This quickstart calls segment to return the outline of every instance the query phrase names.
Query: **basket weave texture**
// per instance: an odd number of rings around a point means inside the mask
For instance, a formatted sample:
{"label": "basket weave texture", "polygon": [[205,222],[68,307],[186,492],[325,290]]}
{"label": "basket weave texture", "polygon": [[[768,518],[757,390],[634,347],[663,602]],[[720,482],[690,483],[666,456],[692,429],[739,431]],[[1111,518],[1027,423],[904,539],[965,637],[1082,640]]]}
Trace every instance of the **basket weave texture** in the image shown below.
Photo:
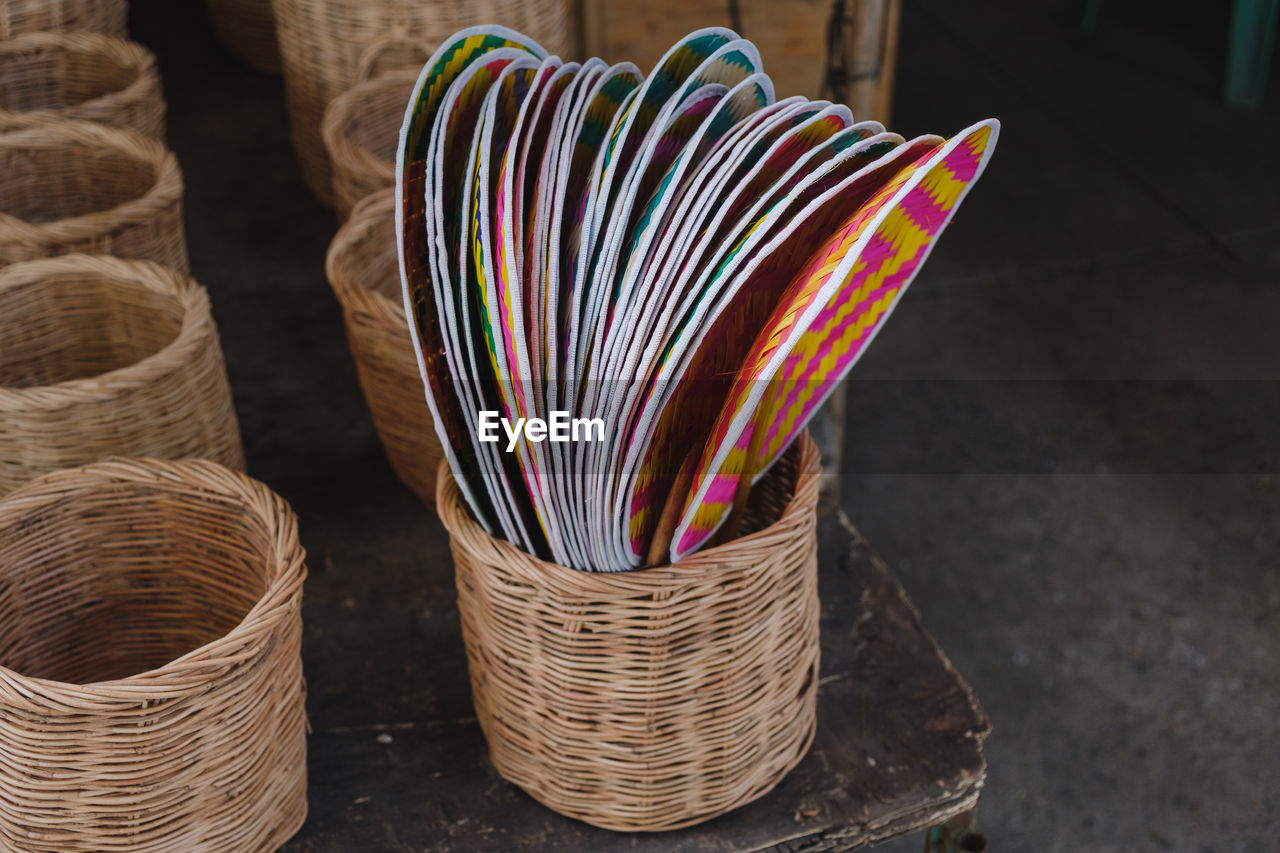
{"label": "basket weave texture", "polygon": [[24,33],[39,31],[66,31],[87,30],[127,38],[128,0],[0,0],[0,39],[9,39]]}
{"label": "basket weave texture", "polygon": [[[498,22],[536,39],[550,52],[564,56],[570,45],[568,0],[273,0],[293,140],[304,182],[321,201],[332,205],[332,184],[329,163],[321,135],[322,116],[330,101],[363,79],[372,78],[369,68],[375,55],[385,57],[390,46],[413,47],[399,54],[417,69],[445,38],[465,27]],[[384,69],[395,66],[384,62]]]}
{"label": "basket weave texture", "polygon": [[399,133],[407,103],[417,78],[416,70],[389,71],[357,85],[333,99],[325,113],[322,130],[325,146],[331,162],[334,207],[342,218],[347,217],[357,202],[377,191],[395,184],[394,171]]}
{"label": "basket weave texture", "polygon": [[293,512],[264,485],[208,461],[112,460],[50,474],[0,499],[0,750],[0,849],[46,853],[275,850],[302,825],[306,812],[304,683],[300,656],[302,588],[306,570]]}
{"label": "basket weave texture", "polygon": [[250,67],[266,73],[278,73],[280,69],[279,50],[276,37],[274,17],[270,0],[206,0],[214,30],[220,41]]}
{"label": "basket weave texture", "polygon": [[446,465],[441,466],[437,510],[450,534],[474,703],[494,763],[501,775],[556,811],[608,829],[654,831],[692,825],[731,810],[770,791],[804,754],[813,738],[819,657],[815,527],[820,469],[817,449],[805,434],[754,488],[744,528],[757,532],[695,554],[676,565],[615,574],[583,572],[544,562],[486,534],[470,517]]}
{"label": "basket weave texture", "polygon": [[85,120],[135,130],[147,136],[163,140],[165,107],[154,56],[142,46],[110,36],[88,32],[65,33],[36,32],[0,42],[0,110],[22,113],[33,118]]}
{"label": "basket weave texture", "polygon": [[106,254],[151,260],[186,273],[188,267],[182,212],[183,182],[176,158],[161,142],[132,131],[81,121],[51,121],[14,114],[0,115],[0,264],[70,253]]}
{"label": "basket weave texture", "polygon": [[435,503],[437,469],[443,454],[426,399],[400,295],[394,214],[395,202],[394,189],[388,189],[362,201],[334,238],[327,255],[326,270],[331,285],[341,304],[349,345],[356,363],[358,377],[386,453],[399,478],[429,506]]}
{"label": "basket weave texture", "polygon": [[0,267],[0,495],[50,470],[85,464],[111,455],[208,458],[234,468],[243,468],[241,441],[216,329],[205,290],[187,277],[152,263],[101,256],[70,255]]}

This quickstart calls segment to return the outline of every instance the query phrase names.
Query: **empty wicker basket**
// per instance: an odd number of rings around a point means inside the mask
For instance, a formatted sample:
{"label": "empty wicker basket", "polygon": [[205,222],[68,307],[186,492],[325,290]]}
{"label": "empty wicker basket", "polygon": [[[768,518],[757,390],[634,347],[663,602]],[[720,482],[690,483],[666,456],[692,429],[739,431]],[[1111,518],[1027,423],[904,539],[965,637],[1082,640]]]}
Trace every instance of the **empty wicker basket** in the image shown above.
{"label": "empty wicker basket", "polygon": [[358,376],[378,432],[389,459],[399,478],[428,505],[435,505],[436,472],[443,453],[425,397],[400,295],[394,216],[394,189],[388,189],[361,202],[336,235],[326,257],[327,276],[342,306],[349,344],[356,363]]}
{"label": "empty wicker basket", "polygon": [[186,277],[152,263],[97,256],[71,255],[16,264],[0,269],[0,495],[47,471],[83,464],[113,455],[208,458],[235,468],[244,467],[241,444],[217,333],[204,289]]}
{"label": "empty wicker basket", "polygon": [[160,142],[137,133],[90,122],[50,121],[11,114],[0,116],[0,264],[74,252],[99,253],[152,260],[185,272],[188,264],[182,218],[183,182],[175,156]]}
{"label": "empty wicker basket", "polygon": [[414,70],[388,72],[359,84],[335,98],[326,110],[323,123],[323,138],[331,162],[334,206],[341,217],[347,217],[356,203],[378,190],[395,184],[394,171],[399,132],[408,100],[418,75]]}
{"label": "empty wicker basket", "polygon": [[819,651],[815,532],[820,468],[817,449],[805,435],[754,488],[744,528],[755,533],[697,553],[677,565],[622,573],[587,573],[547,563],[485,533],[470,517],[446,465],[441,465],[437,511],[451,535],[462,623],[477,716],[487,738],[492,761],[502,775],[557,812],[612,830],[666,830],[698,823],[751,801],[772,789],[805,753],[814,733]]}
{"label": "empty wicker basket", "polygon": [[6,850],[75,853],[94,851],[270,851],[297,831],[306,815],[304,684],[300,653],[302,588],[306,570],[292,511],[264,485],[207,461],[114,460],[44,476],[0,500],[0,747],[5,769],[0,775],[0,847]]}
{"label": "empty wicker basket", "polygon": [[277,44],[273,11],[270,0],[206,0],[213,26],[219,40],[248,65],[256,70],[268,73],[278,73],[280,69],[279,49]]}
{"label": "empty wicker basket", "polygon": [[122,38],[127,37],[128,0],[8,0],[0,0],[0,39],[8,39],[24,33],[39,31],[68,31],[85,30],[104,33]]}
{"label": "empty wicker basket", "polygon": [[0,109],[39,118],[88,120],[133,130],[163,140],[165,107],[154,56],[142,46],[106,35],[86,32],[64,33],[38,32],[0,42]]}
{"label": "empty wicker basket", "polygon": [[327,204],[332,204],[332,185],[329,164],[321,136],[322,115],[332,99],[361,80],[360,67],[369,64],[370,53],[383,52],[386,43],[410,43],[417,48],[403,55],[419,69],[422,53],[429,55],[443,40],[464,27],[497,22],[530,35],[551,52],[564,56],[569,46],[569,0],[334,0],[273,0],[294,145],[304,180],[314,194]]}

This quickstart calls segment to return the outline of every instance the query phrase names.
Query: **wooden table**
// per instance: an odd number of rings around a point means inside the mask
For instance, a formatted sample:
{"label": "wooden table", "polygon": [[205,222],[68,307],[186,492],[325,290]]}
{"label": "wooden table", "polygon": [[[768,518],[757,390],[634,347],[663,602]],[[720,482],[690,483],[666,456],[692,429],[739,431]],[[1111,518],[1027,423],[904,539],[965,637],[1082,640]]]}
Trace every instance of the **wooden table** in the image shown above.
{"label": "wooden table", "polygon": [[[311,811],[306,828],[284,849],[291,851],[455,850],[801,851],[853,850],[881,840],[941,824],[975,808],[986,772],[981,745],[991,726],[973,694],[922,625],[919,614],[882,561],[842,515],[827,508],[820,520],[820,583],[823,655],[816,740],[805,759],[772,793],[725,816],[693,828],[659,835],[610,833],[555,814],[497,776],[487,760],[482,736],[474,718],[466,715],[465,659],[452,602],[451,573],[440,565],[423,580],[436,586],[426,599],[437,603],[413,630],[428,649],[423,671],[410,679],[447,685],[445,694],[424,698],[421,719],[318,728],[310,739]],[[405,685],[351,673],[325,672],[309,653],[313,719],[357,684],[369,708],[393,707]],[[314,626],[307,646],[322,658],[342,640],[339,625]],[[428,558],[438,562],[443,549]]]}

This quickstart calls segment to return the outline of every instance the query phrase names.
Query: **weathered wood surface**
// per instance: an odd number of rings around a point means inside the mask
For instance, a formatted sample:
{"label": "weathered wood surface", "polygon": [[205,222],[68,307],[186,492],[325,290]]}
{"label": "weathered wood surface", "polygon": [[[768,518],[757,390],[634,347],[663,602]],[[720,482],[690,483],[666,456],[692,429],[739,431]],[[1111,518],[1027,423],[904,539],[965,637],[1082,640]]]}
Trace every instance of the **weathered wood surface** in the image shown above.
{"label": "weathered wood surface", "polygon": [[[336,597],[337,584],[325,583],[308,604],[307,666],[311,681],[310,709],[316,729],[310,738],[311,812],[306,828],[284,849],[291,851],[457,850],[810,851],[853,850],[879,840],[932,825],[975,805],[986,769],[980,746],[990,724],[971,691],[924,629],[918,614],[886,567],[842,516],[827,510],[821,523],[822,673],[816,740],[808,755],[776,790],[750,805],[696,828],[658,835],[611,833],[556,815],[498,777],[486,759],[483,738],[472,716],[445,542],[433,522],[431,552],[412,558],[375,561],[394,575],[407,570],[423,585],[420,613],[404,623],[371,614],[396,612],[393,593],[384,588],[382,609],[368,609],[363,601],[371,573],[350,573],[360,590]],[[400,636],[402,642],[374,661],[354,654],[346,639],[370,635]]]}

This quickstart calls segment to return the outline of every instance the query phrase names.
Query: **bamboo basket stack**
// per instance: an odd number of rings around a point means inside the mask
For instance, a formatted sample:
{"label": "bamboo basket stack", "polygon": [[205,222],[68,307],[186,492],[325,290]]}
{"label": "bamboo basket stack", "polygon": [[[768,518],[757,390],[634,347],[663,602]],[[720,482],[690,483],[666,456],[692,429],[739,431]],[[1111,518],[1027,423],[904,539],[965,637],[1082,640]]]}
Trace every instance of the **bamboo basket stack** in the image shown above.
{"label": "bamboo basket stack", "polygon": [[306,572],[293,514],[267,487],[244,476],[241,437],[208,293],[190,277],[183,219],[183,179],[177,160],[164,144],[164,103],[154,56],[123,38],[126,4],[112,0],[0,0],[0,755],[0,848],[7,850],[272,850],[296,833],[306,815],[306,725],[301,657],[301,588]]}

